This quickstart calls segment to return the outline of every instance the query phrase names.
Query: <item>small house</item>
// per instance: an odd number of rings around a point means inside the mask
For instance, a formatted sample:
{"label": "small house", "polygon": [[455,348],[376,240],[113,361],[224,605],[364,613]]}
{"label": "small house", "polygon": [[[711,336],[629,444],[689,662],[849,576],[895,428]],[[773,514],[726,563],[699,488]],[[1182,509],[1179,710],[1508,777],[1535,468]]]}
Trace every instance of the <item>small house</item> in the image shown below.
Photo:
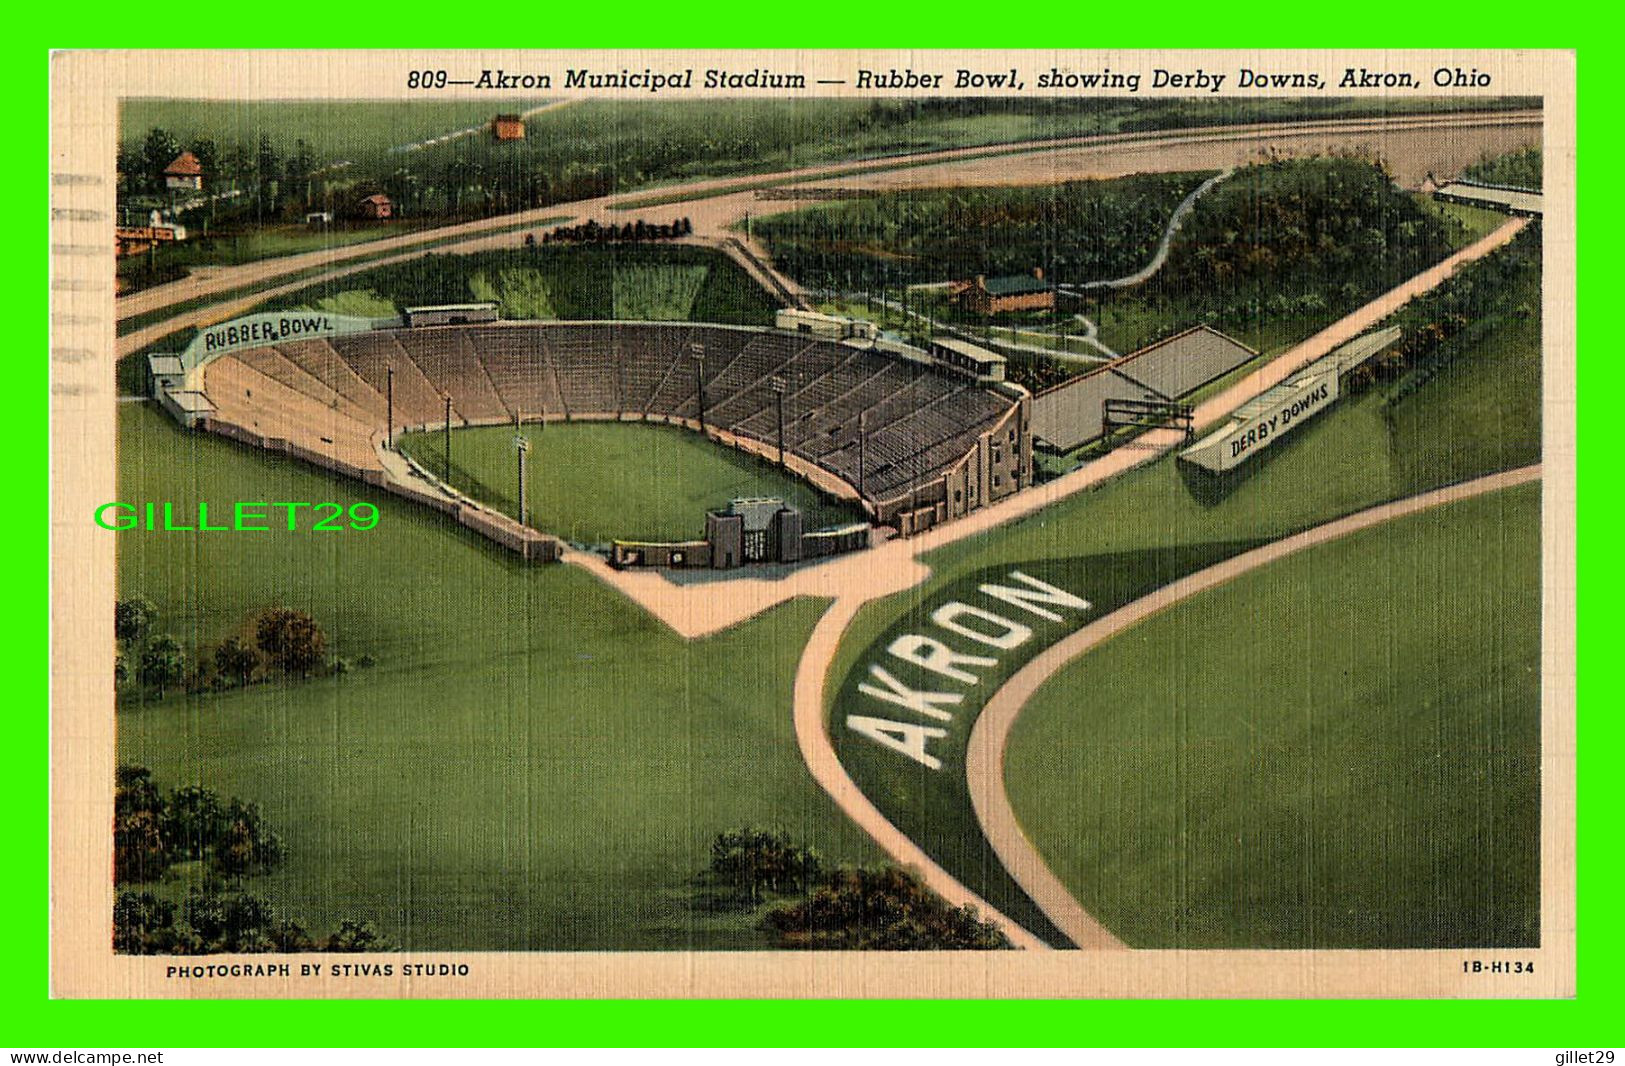
{"label": "small house", "polygon": [[498,114],[493,120],[492,125],[493,135],[497,141],[503,141],[524,140],[526,135],[524,122],[518,114]]}
{"label": "small house", "polygon": [[1054,287],[1045,280],[1042,268],[1034,268],[1031,274],[1011,275],[990,278],[979,274],[972,282],[960,285],[951,290],[953,298],[962,307],[980,315],[987,316],[1013,311],[1050,310],[1054,308],[1056,299]]}
{"label": "small house", "polygon": [[362,217],[372,219],[390,219],[393,214],[393,204],[390,198],[386,195],[380,193],[371,195],[360,201],[359,210]]}
{"label": "small house", "polygon": [[184,151],[164,169],[165,186],[171,190],[182,190],[201,191],[203,186],[203,171],[200,163],[192,152]]}

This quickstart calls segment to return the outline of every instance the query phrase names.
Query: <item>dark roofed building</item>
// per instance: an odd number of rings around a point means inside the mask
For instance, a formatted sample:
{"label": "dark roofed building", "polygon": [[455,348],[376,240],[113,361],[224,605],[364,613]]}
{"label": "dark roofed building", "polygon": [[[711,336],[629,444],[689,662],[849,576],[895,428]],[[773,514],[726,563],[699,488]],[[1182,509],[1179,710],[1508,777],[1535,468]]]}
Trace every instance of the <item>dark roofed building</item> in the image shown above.
{"label": "dark roofed building", "polygon": [[374,194],[361,200],[359,206],[360,213],[363,217],[375,219],[387,219],[393,216],[393,205],[391,199],[385,194]]}
{"label": "dark roofed building", "polygon": [[984,316],[1013,311],[1054,309],[1055,303],[1055,291],[1053,286],[1044,280],[1043,269],[1035,267],[1030,274],[1010,275],[989,278],[979,274],[973,281],[958,288],[954,295],[961,307]]}

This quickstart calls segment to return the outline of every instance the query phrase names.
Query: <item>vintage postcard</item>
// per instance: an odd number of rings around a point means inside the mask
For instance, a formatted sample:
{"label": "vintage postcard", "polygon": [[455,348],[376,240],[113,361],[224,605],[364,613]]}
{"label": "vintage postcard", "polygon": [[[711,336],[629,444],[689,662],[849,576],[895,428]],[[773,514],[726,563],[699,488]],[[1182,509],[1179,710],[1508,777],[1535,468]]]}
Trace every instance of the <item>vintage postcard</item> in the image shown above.
{"label": "vintage postcard", "polygon": [[1575,994],[1574,375],[1575,76],[1571,52],[1042,52],[61,52],[52,57],[52,993],[64,997],[1561,997]]}

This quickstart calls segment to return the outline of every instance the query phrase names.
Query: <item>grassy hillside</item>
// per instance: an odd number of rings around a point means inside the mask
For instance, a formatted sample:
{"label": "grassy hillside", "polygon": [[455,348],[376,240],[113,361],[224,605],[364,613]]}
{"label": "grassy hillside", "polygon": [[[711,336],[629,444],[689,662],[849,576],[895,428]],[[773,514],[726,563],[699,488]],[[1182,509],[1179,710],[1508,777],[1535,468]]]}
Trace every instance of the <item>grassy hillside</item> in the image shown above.
{"label": "grassy hillside", "polygon": [[251,612],[276,603],[310,612],[327,632],[331,654],[377,661],[343,676],[123,703],[118,714],[118,758],[149,766],[165,785],[197,784],[257,802],[288,850],[284,866],[247,887],[316,931],[330,930],[343,917],[369,918],[389,941],[409,950],[755,948],[768,945],[752,914],[716,908],[691,885],[717,832],[742,824],[778,824],[834,861],[879,858],[818,789],[800,762],[788,714],[793,667],[821,605],[799,600],[713,639],[682,641],[597,580],[570,566],[525,568],[502,550],[425,510],[294,462],[179,429],[146,404],[120,408],[120,499],[173,500],[178,507],[240,499],[374,501],[383,513],[375,530],[335,534],[119,534],[119,593],[150,597],[160,609],[157,631],[175,634],[190,657],[236,631]]}
{"label": "grassy hillside", "polygon": [[1531,946],[1539,940],[1540,699],[1540,489],[1528,486],[1393,522],[1271,565],[1165,612],[1068,665],[1035,694],[1015,723],[1007,752],[1005,783],[1023,829],[1080,903],[1129,945],[1144,948],[1379,948]]}
{"label": "grassy hillside", "polygon": [[687,320],[771,326],[776,305],[746,273],[720,253],[694,247],[606,246],[563,247],[541,246],[461,255],[428,255],[342,277],[273,299],[258,309],[313,307],[338,308],[334,301],[356,300],[361,293],[371,307],[401,307],[495,299],[504,318],[611,319],[629,312],[653,320]]}

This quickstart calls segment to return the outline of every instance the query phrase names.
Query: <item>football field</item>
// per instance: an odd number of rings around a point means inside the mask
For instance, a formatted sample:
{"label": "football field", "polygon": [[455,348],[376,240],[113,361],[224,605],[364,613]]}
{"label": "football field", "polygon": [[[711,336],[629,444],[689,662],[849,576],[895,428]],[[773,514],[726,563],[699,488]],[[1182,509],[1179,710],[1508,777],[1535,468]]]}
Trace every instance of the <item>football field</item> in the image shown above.
{"label": "football field", "polygon": [[[604,422],[525,424],[521,431],[529,442],[526,478],[528,524],[574,543],[601,544],[615,539],[686,540],[703,536],[707,509],[722,509],[735,497],[775,496],[802,510],[809,530],[856,518],[856,510],[825,499],[804,481],[779,471],[770,461],[720,446],[691,431],[662,424]],[[450,484],[509,515],[517,515],[517,458],[513,427],[453,429]],[[428,432],[400,437],[400,448],[437,476],[444,476],[444,433]]]}

